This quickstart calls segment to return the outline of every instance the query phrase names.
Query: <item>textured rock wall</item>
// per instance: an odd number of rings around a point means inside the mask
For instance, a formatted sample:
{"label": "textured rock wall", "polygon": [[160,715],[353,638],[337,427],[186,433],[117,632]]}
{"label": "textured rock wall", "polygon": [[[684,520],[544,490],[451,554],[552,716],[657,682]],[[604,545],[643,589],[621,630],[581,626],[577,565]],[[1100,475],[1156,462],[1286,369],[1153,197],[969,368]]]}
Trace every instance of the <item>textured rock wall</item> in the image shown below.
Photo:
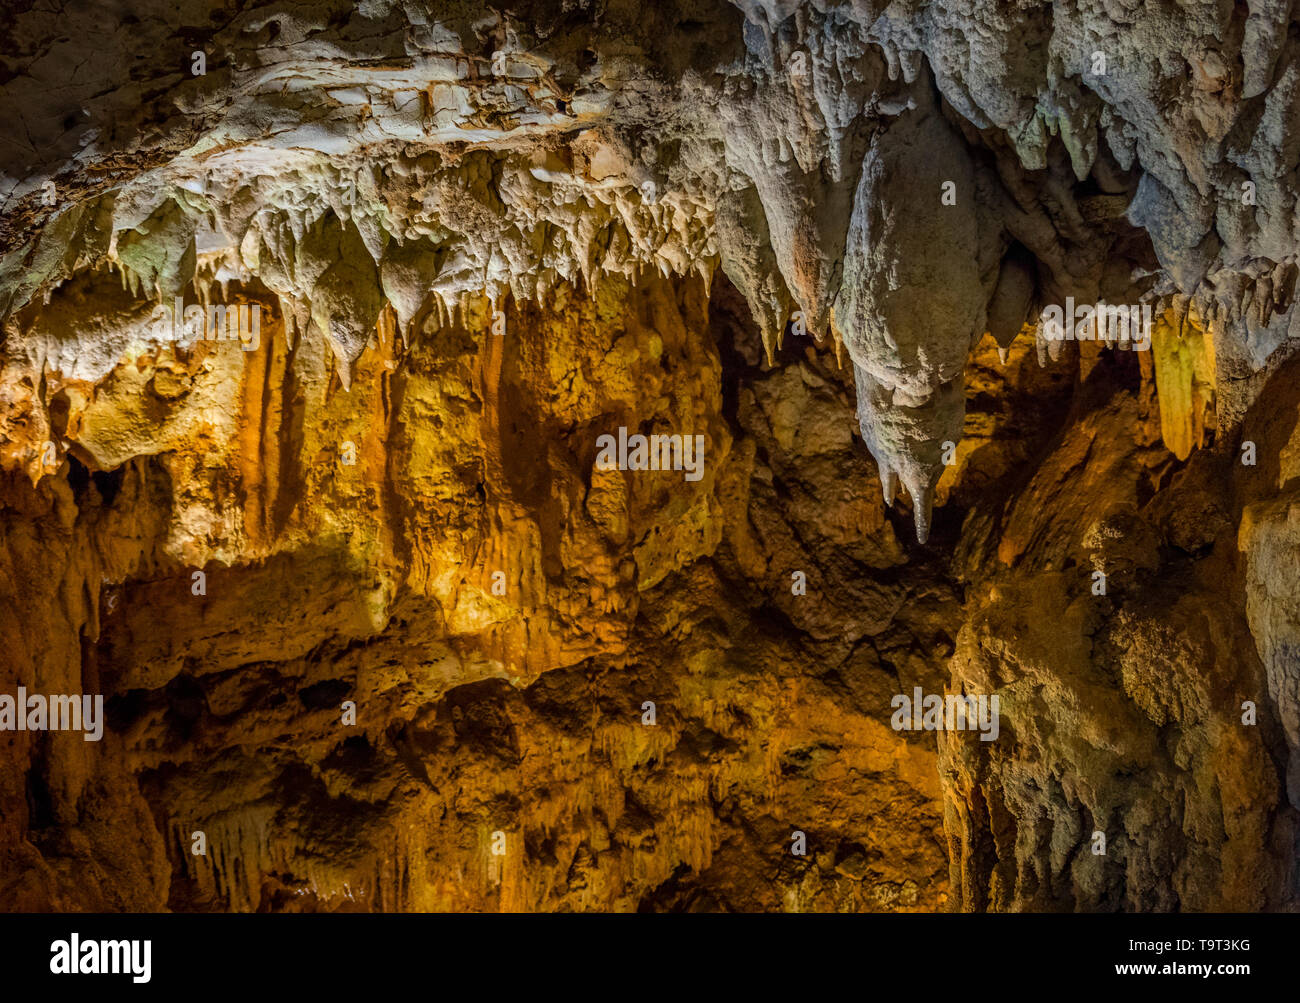
{"label": "textured rock wall", "polygon": [[[904,559],[845,423],[848,389],[832,358],[816,353],[760,374],[760,349],[734,290],[712,318],[702,282],[607,283],[598,302],[557,299],[554,310],[509,315],[510,337],[454,326],[412,333],[391,370],[394,345],[377,342],[361,355],[350,391],[281,349],[236,380],[218,362],[246,357],[233,343],[187,360],[195,381],[169,402],[171,423],[183,428],[217,406],[235,417],[224,444],[196,437],[93,478],[74,460],[36,487],[11,474],[14,523],[50,536],[12,627],[33,657],[18,680],[53,688],[46,666],[62,657],[69,689],[94,682],[112,695],[107,749],[142,818],[127,844],[119,802],[91,794],[104,779],[75,775],[56,753],[20,743],[9,754],[37,764],[7,801],[24,837],[60,859],[135,861],[93,885],[41,869],[28,875],[17,905],[125,908],[938,908],[946,894],[938,783],[928,743],[902,741],[872,709],[894,689],[893,672],[931,680],[936,613],[956,609],[950,589],[909,604],[913,583],[871,581]],[[692,486],[675,470],[644,477],[595,470],[592,425],[604,421],[709,429],[710,473]],[[86,437],[127,424],[122,410],[155,402],[166,359],[126,366],[120,395],[109,382],[76,421]],[[718,342],[754,371],[724,410]],[[812,858],[781,863],[782,846],[796,828],[811,833]],[[785,585],[795,564],[827,602],[792,596]],[[12,572],[24,573],[18,534],[5,533]],[[191,567],[207,569],[206,596],[192,595]],[[196,828],[211,841],[206,859],[188,852]],[[354,466],[338,460],[345,435],[359,446]],[[342,724],[341,701],[357,702],[357,726]],[[500,861],[487,851],[495,831],[508,840]],[[882,643],[901,652],[897,670],[874,649]],[[656,702],[656,725],[643,725],[643,701]],[[504,596],[492,591],[493,571],[505,570]]]}
{"label": "textured rock wall", "polygon": [[[7,7],[0,112],[12,126],[0,151],[0,481],[4,686],[108,696],[106,739],[0,731],[0,904],[13,908],[372,909],[1294,909],[1300,765],[1300,566],[1295,511],[1298,45],[1289,4],[744,3],[443,5],[373,3]],[[1000,697],[1000,738],[894,730],[890,699],[919,687]],[[1153,319],[1149,351],[1054,339],[1043,317],[1066,302],[1145,305]],[[597,440],[618,431],[703,437],[702,473],[604,470]],[[205,340],[206,308],[258,308],[256,335]]]}

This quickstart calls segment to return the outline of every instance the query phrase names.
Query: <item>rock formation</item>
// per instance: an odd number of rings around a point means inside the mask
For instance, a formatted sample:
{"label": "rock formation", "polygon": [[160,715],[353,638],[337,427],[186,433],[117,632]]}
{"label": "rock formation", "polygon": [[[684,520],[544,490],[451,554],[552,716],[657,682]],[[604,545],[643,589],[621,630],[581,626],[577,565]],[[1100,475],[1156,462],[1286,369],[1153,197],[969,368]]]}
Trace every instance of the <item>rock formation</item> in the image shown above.
{"label": "rock formation", "polygon": [[[0,693],[103,694],[104,737],[0,726],[0,908],[60,910],[1290,910],[1300,905],[1300,312],[1294,306],[1300,259],[1300,25],[1287,2],[967,5],[948,0],[676,0],[663,4],[387,0],[160,4],[145,0],[117,17],[93,4],[1,11],[0,115],[9,127],[0,150]],[[896,702],[915,693],[998,698],[998,732],[899,725]]]}

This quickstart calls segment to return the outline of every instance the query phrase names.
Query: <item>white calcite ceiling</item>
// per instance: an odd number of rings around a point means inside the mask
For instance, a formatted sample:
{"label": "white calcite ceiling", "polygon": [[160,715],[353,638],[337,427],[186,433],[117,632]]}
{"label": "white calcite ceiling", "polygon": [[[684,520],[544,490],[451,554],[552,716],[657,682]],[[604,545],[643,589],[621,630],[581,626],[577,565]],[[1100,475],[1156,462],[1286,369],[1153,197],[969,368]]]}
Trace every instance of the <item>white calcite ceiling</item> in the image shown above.
{"label": "white calcite ceiling", "polygon": [[[1074,298],[1194,307],[1213,330],[1220,422],[1229,427],[1300,332],[1293,299],[1300,234],[1294,179],[1300,160],[1300,38],[1289,32],[1290,2],[1033,4],[817,2],[520,5],[280,2],[232,8],[144,2],[121,8],[34,9],[1,15],[0,113],[7,126],[0,154],[0,305],[7,357],[89,382],[158,343],[177,296],[206,299],[227,280],[258,281],[279,299],[293,335],[314,325],[327,336],[344,383],[388,304],[403,330],[421,311],[455,312],[468,297],[544,298],[559,282],[594,288],[605,274],[724,272],[746,297],[771,356],[789,326],[835,340],[855,372],[861,432],[880,468],[887,499],[905,487],[923,540],[945,445],[961,438],[966,356],[987,330],[1004,346],[1046,305]],[[85,295],[77,324],[43,323],[37,304],[101,271],[111,271],[131,292],[126,302]]]}

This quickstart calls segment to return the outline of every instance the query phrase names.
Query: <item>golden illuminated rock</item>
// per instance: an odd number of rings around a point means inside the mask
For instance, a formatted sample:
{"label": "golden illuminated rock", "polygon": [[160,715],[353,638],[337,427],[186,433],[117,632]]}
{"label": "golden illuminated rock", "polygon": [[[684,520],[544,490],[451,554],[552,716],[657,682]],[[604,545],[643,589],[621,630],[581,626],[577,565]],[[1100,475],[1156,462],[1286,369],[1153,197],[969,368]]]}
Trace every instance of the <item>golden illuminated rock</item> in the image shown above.
{"label": "golden illuminated rock", "polygon": [[[124,24],[100,9],[34,7],[5,13],[0,186],[0,909],[572,911],[1294,910],[1300,766],[1300,391],[1294,82],[1300,54],[1270,10],[1189,2],[1172,24],[1158,9],[1037,11],[1026,6],[688,0],[676,5],[248,4],[203,17],[143,0]],[[103,696],[103,736],[16,722],[18,693]],[[985,731],[925,715],[968,699],[999,716]]]}

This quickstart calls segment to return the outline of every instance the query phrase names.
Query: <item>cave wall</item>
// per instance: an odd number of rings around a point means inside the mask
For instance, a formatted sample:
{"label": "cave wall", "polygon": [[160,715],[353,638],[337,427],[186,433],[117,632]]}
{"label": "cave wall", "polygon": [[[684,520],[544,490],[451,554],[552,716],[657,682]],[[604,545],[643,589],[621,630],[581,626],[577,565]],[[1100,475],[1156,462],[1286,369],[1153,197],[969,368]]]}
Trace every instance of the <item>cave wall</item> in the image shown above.
{"label": "cave wall", "polygon": [[[16,127],[0,150],[0,545],[4,686],[107,697],[106,737],[0,730],[0,906],[13,909],[1243,910],[1295,908],[1300,759],[1300,544],[1296,530],[1296,111],[1300,40],[1288,4],[749,3],[426,5],[374,2],[7,7],[0,110]],[[893,728],[890,699],[915,690],[999,696],[999,738]],[[1067,301],[1143,304],[1154,318],[1149,347],[1055,340],[1043,317]],[[703,439],[701,474],[604,469],[598,441],[619,430]],[[184,322],[209,307],[258,309],[257,335],[212,341]]]}

